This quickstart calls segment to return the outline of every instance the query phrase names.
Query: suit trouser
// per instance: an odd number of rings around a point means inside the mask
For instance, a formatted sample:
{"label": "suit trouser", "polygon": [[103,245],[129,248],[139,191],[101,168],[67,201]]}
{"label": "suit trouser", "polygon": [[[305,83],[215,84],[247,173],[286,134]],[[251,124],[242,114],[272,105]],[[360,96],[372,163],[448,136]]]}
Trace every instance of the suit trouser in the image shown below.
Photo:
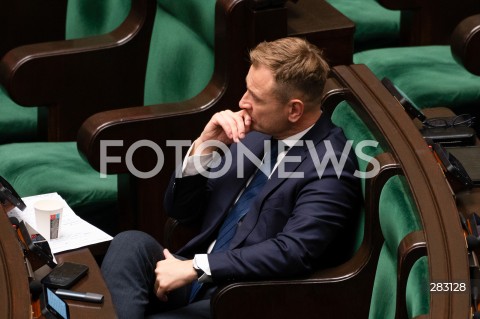
{"label": "suit trouser", "polygon": [[131,319],[142,318],[210,318],[210,298],[189,304],[188,303],[191,286],[189,285],[168,293],[168,302],[161,302],[155,295],[153,291],[155,280],[155,268],[157,262],[164,259],[163,248],[154,238],[145,233],[138,231],[126,231],[115,236],[102,263],[101,270],[112,297],[117,314],[120,319],[125,318]]}

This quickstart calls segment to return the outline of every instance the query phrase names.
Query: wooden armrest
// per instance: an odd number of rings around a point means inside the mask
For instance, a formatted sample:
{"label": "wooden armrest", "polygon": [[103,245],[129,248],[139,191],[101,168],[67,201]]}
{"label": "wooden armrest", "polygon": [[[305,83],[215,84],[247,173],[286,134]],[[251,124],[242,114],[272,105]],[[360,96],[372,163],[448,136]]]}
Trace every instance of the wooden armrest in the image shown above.
{"label": "wooden armrest", "polygon": [[475,15],[465,19],[457,26],[452,34],[451,43],[451,48],[452,54],[456,61],[463,66],[470,72],[476,75],[480,75],[480,15]]}
{"label": "wooden armrest", "polygon": [[[427,243],[430,280],[441,282],[469,281],[469,274],[467,254],[465,244],[465,239],[462,233],[456,204],[444,176],[441,171],[433,168],[438,166],[433,157],[424,155],[431,152],[415,126],[402,109],[398,107],[398,103],[365,65],[352,65],[350,66],[338,66],[333,68],[333,72],[343,86],[352,88],[355,97],[365,108],[369,116],[380,130],[390,146],[388,150],[400,163],[418,209]],[[469,310],[469,294],[431,294],[431,303],[430,314],[431,318],[442,317],[446,313],[450,313],[453,318],[466,317]]]}
{"label": "wooden armrest", "polygon": [[[207,88],[198,95],[192,99],[181,103],[167,103],[158,105],[127,108],[102,112],[91,116],[80,128],[78,136],[78,148],[88,161],[92,167],[99,171],[102,170],[101,162],[102,158],[102,142],[110,140],[120,140],[122,145],[108,148],[108,156],[119,156],[124,160],[129,148],[135,143],[144,140],[152,141],[158,145],[164,153],[173,154],[174,147],[167,147],[167,139],[171,141],[185,140],[189,141],[200,133],[203,127],[213,113],[212,106],[218,106],[217,100],[225,99],[223,87],[217,85],[215,80],[208,84]],[[107,173],[112,174],[129,173],[127,162],[123,160],[119,163],[108,164]],[[140,170],[151,163],[147,158],[135,155],[133,165]],[[167,160],[171,157],[166,155]],[[172,173],[171,169],[168,174]]]}
{"label": "wooden armrest", "polygon": [[49,133],[49,138],[56,140],[74,140],[81,123],[89,116],[102,110],[142,104],[143,98],[143,89],[151,32],[155,15],[156,0],[133,1],[131,10],[125,21],[116,29],[110,33],[93,37],[63,41],[41,43],[19,47],[8,52],[0,62],[0,80],[14,101],[25,106],[50,106],[48,128],[56,126],[60,127]]}
{"label": "wooden armrest", "polygon": [[40,1],[34,0],[18,0],[16,1],[2,1],[0,5],[0,58],[4,56],[9,50],[19,46],[34,43],[49,41],[61,40],[65,38],[65,29],[67,0],[44,0]]}

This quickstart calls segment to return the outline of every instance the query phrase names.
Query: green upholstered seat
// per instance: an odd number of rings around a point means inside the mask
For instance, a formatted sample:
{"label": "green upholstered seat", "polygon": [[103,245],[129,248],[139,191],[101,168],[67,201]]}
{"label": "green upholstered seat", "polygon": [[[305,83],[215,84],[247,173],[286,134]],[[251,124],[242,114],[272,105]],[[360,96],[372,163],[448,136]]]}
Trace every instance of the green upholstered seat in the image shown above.
{"label": "green upholstered seat", "polygon": [[[368,140],[376,141],[376,140],[373,134],[367,126],[361,119],[348,102],[345,101],[338,104],[332,114],[332,122],[336,125],[342,128],[347,139],[352,141],[352,148],[355,149],[360,142]],[[360,246],[363,240],[365,220],[365,212],[363,206],[362,208],[359,222],[357,225],[355,237],[355,244],[351,253],[355,252]],[[362,152],[371,157],[375,157],[384,151],[379,143],[377,147],[366,147],[362,149]],[[360,171],[365,172],[369,161],[363,158],[357,156],[358,163]],[[363,195],[365,196],[365,179],[362,179],[361,183]]]}
{"label": "green upholstered seat", "polygon": [[466,112],[478,106],[480,99],[480,76],[472,75],[454,60],[451,53],[450,46],[420,46],[418,47],[387,48],[364,51],[354,54],[354,64],[366,64],[378,78],[389,77],[420,109],[439,106],[450,107],[458,112]]}
{"label": "green upholstered seat", "polygon": [[[215,6],[216,0],[184,0],[180,3],[162,0],[158,3],[146,78],[145,99],[150,104],[185,100],[198,94],[207,84],[213,74],[214,58],[213,46]],[[0,154],[3,154],[0,163],[0,173],[17,189],[20,196],[24,196],[55,191],[64,197],[73,210],[103,229],[111,228],[113,210],[107,211],[105,207],[115,207],[118,181],[114,175],[106,179],[100,179],[99,173],[80,157],[75,142],[58,143],[54,142],[44,143],[16,143],[0,146]],[[14,158],[7,155],[16,154]]]}
{"label": "green upholstered seat", "polygon": [[[397,267],[397,250],[402,239],[408,234],[421,229],[421,224],[417,210],[407,183],[403,176],[397,175],[390,178],[383,187],[380,197],[379,210],[379,215],[382,232],[385,239],[379,258],[374,284],[370,308],[369,319],[394,319],[396,310]],[[407,302],[409,306],[408,312],[410,317],[428,313],[429,309],[429,287],[428,266],[426,257],[423,257],[416,262],[410,273],[407,285]]]}
{"label": "green upholstered seat", "polygon": [[327,0],[329,3],[355,23],[356,27],[354,35],[354,50],[357,52],[368,49],[392,46],[398,44],[400,36],[400,11],[386,9],[375,0]]}
{"label": "green upholstered seat", "polygon": [[[92,170],[88,163],[80,159],[75,142],[27,142],[25,143],[13,143],[0,146],[0,158],[1,176],[12,184],[21,197],[47,193],[58,192],[74,210],[78,214],[90,222],[97,224],[105,218],[116,206],[116,176],[107,176],[107,178],[99,178],[99,172]],[[106,230],[111,231],[108,224],[104,224]]]}
{"label": "green upholstered seat", "polygon": [[[66,40],[80,38],[107,33],[113,30],[120,25],[127,15],[131,4],[131,0],[110,0],[106,1],[88,0],[69,0],[67,6],[66,29]],[[15,142],[32,141],[38,140],[38,131],[37,127],[38,111],[37,107],[24,107],[19,105],[12,101],[3,88],[0,91],[0,144]]]}

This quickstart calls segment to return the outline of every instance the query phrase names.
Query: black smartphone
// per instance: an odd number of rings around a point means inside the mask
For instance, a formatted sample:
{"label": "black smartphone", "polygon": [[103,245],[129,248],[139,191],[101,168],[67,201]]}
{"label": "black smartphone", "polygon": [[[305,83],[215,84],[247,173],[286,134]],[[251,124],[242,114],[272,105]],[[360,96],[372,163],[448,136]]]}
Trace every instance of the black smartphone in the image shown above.
{"label": "black smartphone", "polygon": [[465,189],[469,189],[473,187],[473,182],[472,180],[459,160],[438,143],[434,143],[432,146],[437,161],[441,166],[452,188],[456,191],[464,190]]}
{"label": "black smartphone", "polygon": [[463,126],[452,126],[450,127],[435,127],[431,128],[427,127],[422,128],[420,131],[422,135],[425,139],[429,139],[436,143],[439,143],[448,146],[463,146],[474,145],[476,140],[476,134],[475,130],[471,127]]}
{"label": "black smartphone", "polygon": [[42,299],[41,297],[42,306],[41,304],[42,309],[42,313],[46,319],[69,319],[70,317],[68,304],[54,293],[52,290],[47,287],[45,287]]}
{"label": "black smartphone", "polygon": [[88,273],[88,266],[83,264],[76,263],[70,262],[63,262],[55,267],[52,271],[41,280],[42,284],[49,287],[56,288],[69,288],[72,286]]}

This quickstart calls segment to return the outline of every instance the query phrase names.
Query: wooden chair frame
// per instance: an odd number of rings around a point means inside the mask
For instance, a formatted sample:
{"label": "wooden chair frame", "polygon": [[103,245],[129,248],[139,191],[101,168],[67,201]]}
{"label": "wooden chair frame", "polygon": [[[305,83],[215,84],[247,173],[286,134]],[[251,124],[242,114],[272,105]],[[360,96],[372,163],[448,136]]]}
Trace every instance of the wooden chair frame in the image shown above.
{"label": "wooden chair frame", "polygon": [[72,40],[39,43],[17,47],[5,54],[0,62],[0,82],[6,89],[10,97],[17,103],[24,106],[43,106],[39,119],[39,135],[51,141],[61,141],[74,140],[80,126],[90,115],[105,110],[143,104],[145,74],[150,40],[155,13],[156,0],[135,0],[125,21],[116,29],[108,34]]}
{"label": "wooden chair frame", "polygon": [[480,76],[480,14],[478,14],[467,18],[457,25],[453,32],[451,40],[451,48],[452,54],[456,61],[467,69],[470,73]]}
{"label": "wooden chair frame", "polygon": [[[395,99],[386,90],[377,78],[363,65],[337,66],[334,70],[334,76],[339,85],[331,91],[330,100],[337,104],[339,98],[345,98],[357,106],[362,105],[359,114],[374,132],[375,136],[383,137],[392,155],[396,160],[410,187],[422,221],[423,234],[415,233],[406,237],[400,246],[397,300],[397,318],[405,318],[406,308],[404,299],[408,274],[414,262],[428,251],[429,274],[431,282],[447,281],[468,283],[469,277],[466,248],[458,217],[458,212],[452,193],[430,151],[414,124]],[[326,273],[323,280],[312,280],[242,283],[231,284],[218,291],[212,299],[212,310],[215,318],[240,318],[247,314],[253,318],[261,318],[274,315],[276,317],[302,316],[302,311],[325,318],[367,318],[370,298],[358,297],[360,288],[367,296],[374,281],[367,281],[366,286],[352,284],[354,279],[359,279],[362,273],[370,273],[361,263],[357,263],[355,276],[348,277],[353,281],[343,286],[344,277]],[[469,301],[469,292],[461,293],[430,294],[430,311],[428,315],[432,318],[466,318],[470,312]],[[238,298],[248,299],[249,307],[236,307],[235,303]],[[354,263],[356,257],[362,253],[361,248],[358,253],[350,262]],[[342,265],[333,271],[343,270]]]}
{"label": "wooden chair frame", "polygon": [[[120,140],[122,146],[108,148],[108,156],[119,156],[122,162],[109,164],[106,173],[119,174],[119,200],[121,229],[141,229],[163,242],[163,229],[157,226],[165,224],[166,219],[163,207],[163,196],[171,174],[178,163],[178,155],[174,147],[167,145],[167,140],[190,140],[199,134],[205,124],[215,112],[228,108],[235,108],[245,90],[245,79],[248,69],[248,50],[256,45],[259,40],[271,40],[286,36],[287,32],[286,9],[282,7],[266,8],[259,10],[251,7],[248,1],[218,0],[216,5],[215,38],[215,60],[214,73],[206,88],[198,95],[187,101],[121,109],[98,113],[89,118],[80,128],[78,138],[78,148],[85,158],[96,170],[101,171],[102,148],[101,143],[108,140]],[[164,154],[160,172],[151,178],[141,178],[132,174],[125,160],[128,150],[137,142],[142,140],[151,141],[160,147]],[[158,154],[148,148],[143,147],[136,150],[131,164],[140,172],[150,172],[158,163]],[[266,23],[278,28],[256,28],[251,26],[262,25]],[[152,196],[152,191],[159,195]]]}
{"label": "wooden chair frame", "polygon": [[480,13],[480,3],[473,1],[465,0],[461,0],[453,2],[448,0],[379,0],[379,3],[385,7],[392,10],[401,10],[401,18],[400,27],[402,45],[430,45],[449,44],[451,35],[454,29],[460,21],[473,14]]}

